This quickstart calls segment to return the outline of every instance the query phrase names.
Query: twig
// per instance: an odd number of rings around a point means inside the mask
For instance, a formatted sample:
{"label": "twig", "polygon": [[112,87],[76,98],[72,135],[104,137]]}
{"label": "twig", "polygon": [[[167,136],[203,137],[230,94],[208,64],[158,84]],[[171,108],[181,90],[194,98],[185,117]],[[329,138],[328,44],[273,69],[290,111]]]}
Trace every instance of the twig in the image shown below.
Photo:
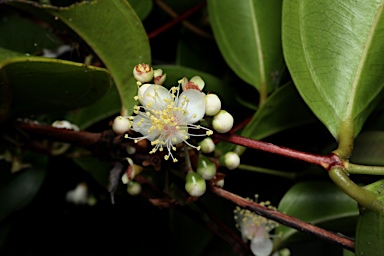
{"label": "twig", "polygon": [[305,233],[311,234],[317,237],[336,244],[340,245],[345,248],[351,251],[354,251],[354,240],[320,228],[311,224],[307,223],[296,218],[268,208],[246,199],[227,191],[215,186],[210,186],[210,190],[214,193],[221,197],[225,198],[242,207],[253,211],[259,215],[275,221],[284,225]]}
{"label": "twig", "polygon": [[[184,21],[185,19],[199,10],[204,6],[205,6],[205,2],[203,2],[195,6],[179,16],[175,13],[176,15],[173,20],[165,24],[159,28],[154,31],[149,33],[148,36],[149,39],[153,38],[165,31],[169,29],[173,26],[179,23]],[[161,1],[156,1],[159,5],[159,2],[163,2]],[[200,31],[199,33],[201,34],[201,31],[199,30]]]}

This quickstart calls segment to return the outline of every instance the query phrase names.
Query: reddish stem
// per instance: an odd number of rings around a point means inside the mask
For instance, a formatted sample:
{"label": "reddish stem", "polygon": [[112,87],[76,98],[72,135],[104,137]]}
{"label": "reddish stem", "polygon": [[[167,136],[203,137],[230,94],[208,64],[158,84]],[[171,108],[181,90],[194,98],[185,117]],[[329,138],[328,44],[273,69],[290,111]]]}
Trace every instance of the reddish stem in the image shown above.
{"label": "reddish stem", "polygon": [[354,251],[354,240],[346,237],[320,228],[308,223],[302,221],[296,218],[282,213],[268,208],[234,194],[215,186],[210,186],[210,190],[214,193],[221,197],[225,198],[242,207],[251,210],[259,215],[275,221],[284,225],[295,229],[299,231],[311,234],[317,237],[339,245],[351,251]]}
{"label": "reddish stem", "polygon": [[159,28],[154,31],[149,33],[148,36],[149,39],[151,39],[155,37],[174,26],[175,25],[181,22],[199,10],[204,6],[206,5],[205,1],[193,7],[187,11],[171,21],[165,24]]}
{"label": "reddish stem", "polygon": [[313,154],[300,151],[275,145],[270,143],[259,141],[247,138],[235,134],[229,133],[225,134],[213,133],[213,138],[229,142],[235,144],[267,152],[307,162],[312,164],[317,165],[329,170],[334,166],[343,166],[343,163],[337,155],[333,154],[325,155],[327,156]]}

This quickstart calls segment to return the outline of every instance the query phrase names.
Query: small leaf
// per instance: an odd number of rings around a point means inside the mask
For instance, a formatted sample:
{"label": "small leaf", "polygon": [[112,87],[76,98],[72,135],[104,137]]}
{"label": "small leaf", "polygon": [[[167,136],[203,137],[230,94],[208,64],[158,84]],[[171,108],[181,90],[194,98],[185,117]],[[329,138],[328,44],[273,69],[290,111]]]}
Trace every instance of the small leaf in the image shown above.
{"label": "small leaf", "polygon": [[366,119],[381,97],[384,84],[383,62],[384,46],[382,42],[384,30],[384,24],[383,1],[358,2],[351,0],[347,0],[342,2],[330,0],[308,1],[291,0],[285,1],[283,7],[282,36],[285,59],[294,82],[304,100],[316,115],[327,127],[333,136],[338,140],[352,138],[358,134]]}
{"label": "small leaf", "polygon": [[269,97],[255,114],[251,120],[243,130],[242,129],[241,135],[248,138],[259,140],[271,135],[290,128],[316,121],[316,120],[310,111],[300,97],[292,83],[289,83],[278,89]]}
{"label": "small leaf", "polygon": [[132,7],[135,11],[141,20],[143,20],[148,16],[152,9],[153,5],[153,1],[151,0],[129,0],[129,2]]}
{"label": "small leaf", "polygon": [[[29,114],[42,113],[49,113],[74,109],[89,105],[100,99],[106,93],[110,87],[111,79],[109,72],[105,69],[67,61],[38,57],[16,57],[0,61],[0,91],[4,91],[0,95],[0,99],[5,109],[9,109],[13,115],[21,115],[25,116]],[[2,111],[0,119],[4,119],[9,113]]]}
{"label": "small leaf", "polygon": [[46,170],[42,168],[34,168],[22,170],[14,174],[9,173],[5,174],[3,173],[1,174],[0,199],[0,221],[1,221],[10,214],[24,207],[32,200],[39,190],[42,184],[46,174]]}
{"label": "small leaf", "polygon": [[[296,184],[286,193],[280,202],[278,209],[281,212],[307,222],[318,225],[329,227],[340,232],[349,232],[353,231],[354,225],[358,212],[357,203],[340,190],[337,186],[329,182],[315,182],[311,181]],[[277,240],[277,247],[283,246],[291,241],[300,239],[297,230],[281,225],[275,231],[276,234],[281,234]]]}
{"label": "small leaf", "polygon": [[259,1],[255,0],[248,0],[238,1],[235,3],[231,0],[208,0],[208,7],[209,15],[214,35],[223,56],[227,63],[238,76],[246,82],[258,89],[260,93],[266,94],[276,88],[278,82],[275,78],[277,73],[281,71],[283,67],[283,59],[281,43],[281,10],[282,0]]}

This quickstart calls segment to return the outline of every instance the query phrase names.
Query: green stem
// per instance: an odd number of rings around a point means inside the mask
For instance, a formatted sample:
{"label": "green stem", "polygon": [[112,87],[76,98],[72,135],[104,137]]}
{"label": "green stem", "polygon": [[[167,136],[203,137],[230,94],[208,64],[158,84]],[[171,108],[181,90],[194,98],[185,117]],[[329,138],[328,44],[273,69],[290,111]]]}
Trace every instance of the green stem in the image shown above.
{"label": "green stem", "polygon": [[353,120],[348,119],[341,122],[338,137],[338,148],[334,151],[332,152],[339,156],[343,159],[348,159],[352,153],[354,140],[354,124]]}
{"label": "green stem", "polygon": [[261,173],[268,174],[285,178],[292,180],[294,180],[297,174],[289,172],[281,171],[270,169],[253,166],[242,164],[241,163],[238,167],[238,169],[249,171],[251,171]]}
{"label": "green stem", "polygon": [[381,202],[375,194],[365,189],[360,187],[350,180],[346,171],[342,167],[337,166],[330,168],[329,175],[336,185],[340,187],[344,192],[356,201],[361,205],[382,214],[384,213],[384,207]]}
{"label": "green stem", "polygon": [[357,174],[376,175],[384,175],[384,166],[368,166],[355,164],[349,163],[347,164],[346,165],[346,170],[351,174]]}
{"label": "green stem", "polygon": [[266,82],[262,82],[262,84],[259,89],[259,108],[263,105],[267,98],[268,97],[267,86]]}

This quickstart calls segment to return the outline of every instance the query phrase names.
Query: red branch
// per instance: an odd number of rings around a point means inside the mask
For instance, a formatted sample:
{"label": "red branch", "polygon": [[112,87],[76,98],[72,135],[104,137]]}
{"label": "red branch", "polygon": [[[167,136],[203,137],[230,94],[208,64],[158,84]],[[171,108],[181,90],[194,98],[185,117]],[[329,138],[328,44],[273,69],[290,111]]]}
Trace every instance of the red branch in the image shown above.
{"label": "red branch", "polygon": [[324,168],[328,171],[334,166],[343,166],[343,163],[337,155],[333,154],[325,155],[327,156],[313,154],[300,151],[275,145],[270,143],[259,141],[247,138],[234,134],[225,134],[213,133],[213,138],[229,142],[235,144],[267,152],[276,154],[282,156],[288,157],[294,159],[304,161],[316,165],[320,166]]}
{"label": "red branch", "polygon": [[340,245],[345,248],[351,251],[354,251],[354,240],[351,239],[320,228],[308,223],[302,221],[296,218],[282,213],[268,208],[234,194],[215,186],[211,186],[210,189],[211,191],[221,197],[225,198],[242,207],[251,210],[259,215],[275,221],[284,225],[305,233],[311,234],[317,237],[336,244]]}
{"label": "red branch", "polygon": [[165,24],[159,28],[154,31],[149,33],[148,36],[149,39],[151,39],[155,37],[160,34],[169,29],[173,26],[181,22],[191,15],[198,11],[199,10],[204,6],[206,5],[205,1],[193,7],[187,11],[171,21]]}

